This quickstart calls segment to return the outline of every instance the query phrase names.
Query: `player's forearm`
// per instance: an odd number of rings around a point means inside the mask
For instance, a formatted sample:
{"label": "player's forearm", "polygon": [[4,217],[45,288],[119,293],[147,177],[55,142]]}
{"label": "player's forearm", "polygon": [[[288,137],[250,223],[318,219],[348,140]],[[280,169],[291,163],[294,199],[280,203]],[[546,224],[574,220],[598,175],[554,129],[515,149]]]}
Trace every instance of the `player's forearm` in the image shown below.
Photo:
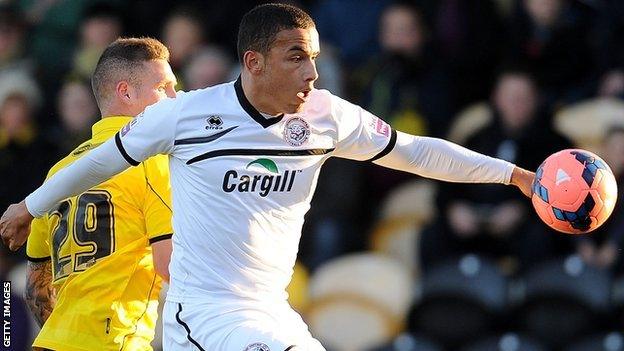
{"label": "player's forearm", "polygon": [[46,262],[28,262],[27,277],[27,281],[25,295],[26,302],[30,310],[40,327],[42,326],[51,314],[56,302],[56,294],[52,284],[51,260]]}
{"label": "player's forearm", "polygon": [[130,166],[120,153],[113,139],[111,139],[72,164],[60,171],[50,178],[40,187],[26,198],[26,206],[29,212],[35,217],[39,217],[46,213],[62,200],[69,197],[77,195],[105,181],[114,175],[124,170]]}
{"label": "player's forearm", "polygon": [[472,151],[453,143],[441,139],[425,137],[420,137],[398,132],[396,145],[389,154],[374,162],[383,166],[416,174],[426,177],[445,181],[467,183],[498,183],[509,184],[514,167],[511,163],[483,155]]}
{"label": "player's forearm", "polygon": [[172,251],[172,239],[166,239],[164,240],[160,240],[151,244],[152,248],[153,259],[154,267],[157,273],[164,281],[169,282],[169,265],[171,257]]}

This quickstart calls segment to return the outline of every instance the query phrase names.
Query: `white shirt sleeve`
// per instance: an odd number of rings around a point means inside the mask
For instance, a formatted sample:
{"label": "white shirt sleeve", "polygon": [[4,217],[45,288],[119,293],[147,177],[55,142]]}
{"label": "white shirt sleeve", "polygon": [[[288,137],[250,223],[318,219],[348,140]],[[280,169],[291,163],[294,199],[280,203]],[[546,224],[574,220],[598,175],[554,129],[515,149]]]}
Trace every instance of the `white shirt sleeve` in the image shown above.
{"label": "white shirt sleeve", "polygon": [[173,151],[178,117],[178,107],[182,98],[182,93],[175,99],[168,98],[160,101],[153,105],[149,106],[126,126],[122,128],[115,137],[117,146],[120,152],[131,165],[136,165],[153,155],[160,154],[168,154]]}
{"label": "white shirt sleeve", "polygon": [[334,152],[334,156],[350,159],[359,160],[375,160],[391,150],[396,138],[396,133],[386,122],[360,107],[331,94],[331,113],[337,124],[338,134],[338,141]]}
{"label": "white shirt sleeve", "polygon": [[60,201],[66,198],[77,195],[107,180],[131,166],[135,166],[154,154],[169,153],[173,151],[177,118],[175,112],[178,100],[172,99],[165,99],[149,107],[120,130],[113,138],[91,151],[86,155],[58,172],[25,199],[27,210],[35,217],[41,217],[50,210]]}
{"label": "white shirt sleeve", "polygon": [[398,131],[394,148],[386,155],[373,162],[375,163],[390,168],[404,171],[435,179],[452,182],[471,183],[498,183],[509,184],[514,167],[512,163],[480,154],[445,140],[435,138],[414,136]]}
{"label": "white shirt sleeve", "polygon": [[25,202],[29,213],[35,217],[41,217],[54,207],[57,203],[66,198],[77,195],[105,181],[115,175],[128,168],[130,165],[119,152],[114,139],[110,139],[84,156],[58,172],[51,177],[41,186],[32,193],[26,197]]}

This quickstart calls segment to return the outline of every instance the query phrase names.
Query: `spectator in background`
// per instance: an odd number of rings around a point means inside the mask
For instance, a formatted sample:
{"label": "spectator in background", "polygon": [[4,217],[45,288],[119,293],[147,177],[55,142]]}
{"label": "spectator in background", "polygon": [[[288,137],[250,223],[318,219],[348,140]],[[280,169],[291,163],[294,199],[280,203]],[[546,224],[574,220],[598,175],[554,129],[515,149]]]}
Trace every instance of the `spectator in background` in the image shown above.
{"label": "spectator in background", "polygon": [[73,57],[73,63],[72,74],[82,79],[90,79],[99,58],[105,48],[123,33],[123,22],[121,16],[116,7],[105,3],[97,3],[86,9],[82,17],[79,29],[79,43]]}
{"label": "spectator in background", "polygon": [[37,79],[44,96],[43,104],[39,114],[42,127],[48,127],[56,121],[53,117],[56,112],[55,102],[58,91],[68,73],[72,70],[76,51],[78,46],[79,30],[84,15],[88,12],[90,7],[99,3],[105,3],[110,5],[123,4],[122,0],[78,0],[74,1],[56,0],[21,0],[15,2],[24,16],[30,28],[30,34],[28,38],[29,53],[35,61],[37,68]]}
{"label": "spectator in background", "polygon": [[221,47],[228,52],[228,54],[235,58],[237,50],[236,45],[238,30],[238,24],[245,13],[256,6],[267,2],[262,0],[228,0],[226,7],[221,1],[205,1],[201,2],[201,6],[203,23],[207,26],[208,33],[218,34],[209,38],[211,42]]}
{"label": "spectator in background", "polygon": [[183,7],[177,9],[169,16],[164,24],[162,38],[164,43],[170,51],[170,64],[178,80],[178,86],[176,90],[182,89],[187,90],[185,83],[182,79],[182,70],[184,65],[188,63],[192,56],[200,50],[205,42],[205,31],[202,20],[199,16],[198,12],[191,7]]}
{"label": "spectator in background", "polygon": [[33,63],[25,54],[25,25],[17,12],[10,8],[6,7],[0,7],[0,101],[3,101],[6,96],[17,90],[27,95],[28,99],[38,106],[41,102],[41,93],[34,79],[34,68]]}
{"label": "spectator in background", "polygon": [[13,95],[17,92],[25,97],[28,101],[31,107],[37,110],[40,106],[42,101],[42,96],[39,87],[32,77],[24,72],[18,71],[10,71],[6,72],[0,73],[0,102],[5,100],[9,95]]}
{"label": "spectator in background", "polygon": [[321,41],[325,42],[340,50],[339,55],[345,69],[350,70],[363,63],[366,58],[378,53],[379,47],[376,38],[379,18],[385,7],[393,2],[390,0],[320,0],[312,11],[318,31],[321,35]]}
{"label": "spectator in background", "polygon": [[615,68],[611,70],[604,74],[600,81],[598,89],[598,96],[603,97],[616,97],[624,100],[624,68]]}
{"label": "spectator in background", "polygon": [[89,82],[77,79],[72,80],[68,80],[62,87],[58,95],[58,114],[60,121],[60,126],[54,133],[53,137],[62,154],[66,154],[73,150],[78,145],[91,136],[91,126],[98,120],[99,112]]}
{"label": "spectator in background", "polygon": [[43,182],[46,172],[57,153],[54,145],[46,142],[44,138],[38,136],[34,118],[35,108],[32,103],[24,93],[15,90],[0,101],[0,172],[3,182],[0,188],[0,205],[8,205],[26,194],[31,187],[39,185]]}
{"label": "spectator in background", "polygon": [[17,12],[11,8],[5,7],[0,7],[0,77],[5,74],[14,74],[18,73],[27,76],[31,76],[33,72],[33,63],[25,55],[25,44],[24,40],[25,34],[25,25]]}
{"label": "spectator in background", "polygon": [[608,221],[601,227],[589,235],[584,236],[578,240],[577,247],[578,252],[584,261],[592,265],[602,268],[609,269],[615,273],[619,274],[624,273],[624,261],[621,252],[624,241],[624,198],[622,191],[624,188],[624,128],[620,127],[612,127],[607,133],[602,146],[601,155],[610,166],[616,178],[620,194],[613,212]]}
{"label": "spectator in background", "polygon": [[185,65],[183,79],[185,83],[185,90],[193,90],[208,87],[226,82],[231,78],[231,74],[233,67],[233,63],[223,50],[218,47],[212,46],[203,46],[190,58],[189,62]]}
{"label": "spectator in background", "polygon": [[504,39],[504,25],[495,0],[413,0],[421,8],[428,26],[431,30],[431,40],[437,49],[438,59],[444,61],[453,82],[449,88],[456,101],[456,107],[460,108],[477,101],[487,99],[495,78],[495,68],[499,63]]}
{"label": "spectator in background", "polygon": [[361,104],[375,114],[384,117],[394,128],[411,134],[444,136],[448,120],[452,112],[452,100],[448,93],[450,86],[444,67],[440,66],[428,45],[427,33],[419,11],[408,4],[396,4],[388,7],[382,13],[379,30],[379,40],[382,52],[359,70],[359,78],[364,91]]}
{"label": "spectator in background", "polygon": [[508,59],[529,67],[541,88],[547,103],[557,105],[576,101],[591,94],[590,80],[593,69],[591,49],[588,38],[590,31],[570,3],[564,0],[523,0],[515,16],[510,23],[510,36],[508,44]]}
{"label": "spectator in background", "polygon": [[[502,186],[449,184],[441,184],[438,201],[440,216],[432,226],[424,231],[421,237],[421,255],[425,270],[440,260],[470,252],[489,256],[494,259],[512,258],[513,265],[522,269],[543,259],[557,251],[550,239],[555,235],[545,235],[535,216],[531,212],[530,203]],[[567,140],[552,131],[544,117],[540,113],[538,92],[531,76],[521,70],[508,70],[501,73],[492,96],[492,122],[468,139],[465,146],[482,153],[507,160],[527,169],[535,169],[551,153],[570,146]]]}

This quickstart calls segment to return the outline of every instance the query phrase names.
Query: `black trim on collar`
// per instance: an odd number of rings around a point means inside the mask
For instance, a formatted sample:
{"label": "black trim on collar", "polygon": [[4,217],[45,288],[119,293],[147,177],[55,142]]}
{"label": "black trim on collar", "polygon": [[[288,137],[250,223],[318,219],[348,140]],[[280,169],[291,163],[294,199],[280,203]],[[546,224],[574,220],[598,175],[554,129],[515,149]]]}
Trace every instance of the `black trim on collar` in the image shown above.
{"label": "black trim on collar", "polygon": [[246,97],[243,90],[242,85],[241,77],[239,76],[234,85],[236,95],[241,106],[249,115],[251,117],[264,128],[267,128],[281,121],[284,115],[282,114],[276,117],[269,118],[265,118],[249,101]]}

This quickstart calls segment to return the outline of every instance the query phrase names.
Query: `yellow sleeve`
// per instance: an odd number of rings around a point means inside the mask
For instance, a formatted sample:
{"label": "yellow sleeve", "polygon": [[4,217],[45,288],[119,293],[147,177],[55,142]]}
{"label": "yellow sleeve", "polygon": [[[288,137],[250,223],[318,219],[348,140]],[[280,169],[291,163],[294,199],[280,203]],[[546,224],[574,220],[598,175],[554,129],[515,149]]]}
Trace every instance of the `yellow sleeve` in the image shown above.
{"label": "yellow sleeve", "polygon": [[31,261],[41,261],[49,259],[51,258],[50,239],[48,221],[48,217],[47,215],[40,218],[35,218],[32,222],[26,250],[27,254],[27,258]]}
{"label": "yellow sleeve", "polygon": [[143,162],[146,178],[147,185],[145,201],[143,206],[143,210],[147,232],[150,244],[165,239],[171,238],[173,231],[171,221],[172,212],[171,207],[171,196],[169,176],[168,159],[166,155],[156,155]]}

